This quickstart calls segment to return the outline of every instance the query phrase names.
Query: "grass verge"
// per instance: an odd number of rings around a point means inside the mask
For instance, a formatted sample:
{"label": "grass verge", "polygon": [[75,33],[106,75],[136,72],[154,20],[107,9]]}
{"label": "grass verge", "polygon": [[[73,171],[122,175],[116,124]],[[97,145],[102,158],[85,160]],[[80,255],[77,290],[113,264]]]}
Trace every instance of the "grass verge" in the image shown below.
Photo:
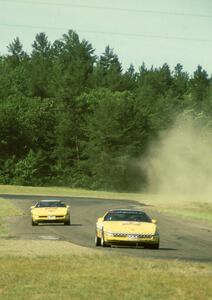
{"label": "grass verge", "polygon": [[5,228],[4,224],[3,217],[8,217],[22,215],[22,212],[19,210],[13,205],[8,201],[0,198],[0,236],[3,235],[7,234],[6,228]]}
{"label": "grass verge", "polygon": [[133,299],[171,299],[175,300],[191,299],[195,300],[204,299],[211,299],[212,291],[211,281],[212,269],[212,264],[196,263],[184,263],[176,261],[144,260],[135,258],[112,256],[84,255],[86,256],[72,255],[73,256],[51,257],[39,257],[35,258],[25,257],[8,257],[0,258],[1,271],[0,274],[0,299],[8,300],[17,299],[37,299],[53,299]]}
{"label": "grass verge", "polygon": [[180,217],[186,217],[199,220],[203,220],[207,221],[212,222],[212,204],[206,203],[198,204],[200,203],[192,202],[194,203],[190,203],[190,205],[185,205],[181,207],[164,208],[163,212],[164,211],[170,214],[182,216]]}

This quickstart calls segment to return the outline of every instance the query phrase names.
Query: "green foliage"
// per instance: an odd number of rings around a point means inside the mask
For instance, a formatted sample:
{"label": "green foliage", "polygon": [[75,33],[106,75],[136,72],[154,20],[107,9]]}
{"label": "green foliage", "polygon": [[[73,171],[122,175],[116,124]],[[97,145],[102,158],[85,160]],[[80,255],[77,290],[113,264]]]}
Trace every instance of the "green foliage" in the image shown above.
{"label": "green foliage", "polygon": [[12,182],[13,183],[17,185],[38,185],[42,184],[42,180],[39,180],[39,171],[42,167],[43,159],[42,160],[42,155],[40,152],[36,153],[31,150],[30,150],[26,157],[16,163],[14,167],[14,172]]}
{"label": "green foliage", "polygon": [[56,96],[63,99],[68,103],[88,88],[89,88],[89,81],[93,70],[93,66],[95,59],[94,50],[89,42],[85,40],[80,41],[79,37],[73,30],[69,30],[67,34],[64,34],[62,39],[54,42],[53,46],[54,64],[53,69],[54,77],[52,83],[54,86],[54,91]]}
{"label": "green foliage", "polygon": [[[139,128],[138,119],[132,119],[132,115],[136,114],[136,109],[134,106],[134,100],[131,94],[127,92],[118,92],[114,93],[106,89],[100,89],[87,95],[88,99],[93,107],[93,110],[88,117],[85,129],[87,139],[85,148],[84,150],[88,156],[87,162],[93,178],[94,178],[94,183],[92,187],[98,188],[102,187],[107,190],[111,189],[115,190],[132,188],[133,184],[135,183],[134,188],[138,188],[136,182],[132,182],[130,175],[132,175],[132,166],[130,167],[130,162],[139,152],[139,147],[142,143],[143,135],[143,131],[138,132]],[[137,141],[131,138],[136,135],[138,137]],[[135,168],[135,173],[138,172],[138,168]],[[128,172],[130,168],[131,172]]]}
{"label": "green foliage", "polygon": [[193,102],[193,106],[195,110],[200,111],[203,109],[205,99],[207,95],[208,90],[210,81],[209,81],[207,72],[204,70],[203,70],[201,66],[198,66],[196,72],[195,70],[194,75],[190,82],[192,98]]}
{"label": "green foliage", "polygon": [[134,86],[134,70],[133,66],[130,66],[130,67],[125,74],[122,74],[122,68],[121,64],[118,59],[118,57],[108,45],[105,49],[105,51],[100,57],[94,69],[92,81],[94,89],[95,88],[101,87],[108,88],[114,91],[120,91],[129,90],[133,88]]}
{"label": "green foliage", "polygon": [[12,156],[12,157],[5,160],[1,160],[0,175],[0,183],[3,184],[10,184],[12,183],[12,179],[14,175],[15,160],[15,156]]}
{"label": "green foliage", "polygon": [[27,58],[27,54],[23,51],[23,46],[20,41],[18,37],[14,39],[12,43],[11,42],[7,48],[8,48],[9,56],[8,54],[8,59],[9,63],[13,66],[17,66],[19,64],[26,58]]}
{"label": "green foliage", "polygon": [[140,158],[145,155],[149,145],[157,138],[161,131],[170,127],[177,115],[191,113],[194,119],[201,119],[205,131],[212,126],[212,80],[200,65],[191,77],[183,70],[183,66],[178,64],[172,72],[167,64],[157,68],[152,67],[148,69],[143,62],[137,73],[132,65],[124,72],[118,57],[108,45],[103,54],[97,57],[91,44],[85,40],[81,40],[76,32],[69,30],[62,38],[50,43],[46,34],[42,32],[36,35],[30,55],[25,52],[18,36],[8,45],[8,55],[0,56],[0,182],[6,184],[39,185],[65,185],[73,187],[77,187],[124,191],[137,191],[146,187],[146,176],[140,165]]}
{"label": "green foliage", "polygon": [[30,85],[30,92],[32,96],[44,98],[52,96],[51,84],[54,75],[53,72],[52,54],[51,45],[45,33],[42,32],[36,35],[34,43],[32,45],[32,51],[31,58],[29,66]]}

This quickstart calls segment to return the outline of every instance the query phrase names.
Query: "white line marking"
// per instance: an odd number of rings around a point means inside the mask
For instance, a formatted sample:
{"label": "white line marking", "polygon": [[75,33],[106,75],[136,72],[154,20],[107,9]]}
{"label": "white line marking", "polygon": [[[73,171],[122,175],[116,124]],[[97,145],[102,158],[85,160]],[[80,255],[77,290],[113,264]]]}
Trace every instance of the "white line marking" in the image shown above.
{"label": "white line marking", "polygon": [[49,240],[58,240],[59,238],[55,236],[52,236],[47,235],[43,236],[38,236],[42,239]]}

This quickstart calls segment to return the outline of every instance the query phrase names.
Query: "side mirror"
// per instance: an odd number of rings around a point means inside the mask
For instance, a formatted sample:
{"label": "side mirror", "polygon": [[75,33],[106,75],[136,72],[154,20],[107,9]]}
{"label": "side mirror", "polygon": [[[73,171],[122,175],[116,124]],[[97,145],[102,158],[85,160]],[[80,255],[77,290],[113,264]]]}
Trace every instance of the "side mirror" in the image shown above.
{"label": "side mirror", "polygon": [[152,223],[155,224],[157,223],[157,220],[156,219],[152,219]]}
{"label": "side mirror", "polygon": [[70,206],[68,205],[65,206],[68,208],[70,208]]}

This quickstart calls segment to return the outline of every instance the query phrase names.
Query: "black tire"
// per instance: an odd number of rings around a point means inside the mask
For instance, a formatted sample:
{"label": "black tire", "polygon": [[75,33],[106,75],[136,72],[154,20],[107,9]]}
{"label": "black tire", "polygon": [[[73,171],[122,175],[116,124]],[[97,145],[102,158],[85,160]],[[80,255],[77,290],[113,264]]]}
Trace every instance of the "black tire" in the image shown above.
{"label": "black tire", "polygon": [[31,220],[32,224],[32,226],[37,226],[39,224],[35,222],[34,222],[32,218],[32,222]]}
{"label": "black tire", "polygon": [[159,243],[155,244],[153,244],[152,247],[152,249],[159,249]]}
{"label": "black tire", "polygon": [[104,237],[104,233],[102,230],[101,240],[100,238],[101,244],[101,246],[104,247],[110,247],[110,244],[109,246],[106,242],[105,244]]}
{"label": "black tire", "polygon": [[98,246],[96,247],[101,246],[101,238],[99,238],[96,234],[95,239],[95,246]]}
{"label": "black tire", "polygon": [[69,226],[70,226],[71,223],[70,218],[68,221],[67,219],[64,223],[64,225]]}

